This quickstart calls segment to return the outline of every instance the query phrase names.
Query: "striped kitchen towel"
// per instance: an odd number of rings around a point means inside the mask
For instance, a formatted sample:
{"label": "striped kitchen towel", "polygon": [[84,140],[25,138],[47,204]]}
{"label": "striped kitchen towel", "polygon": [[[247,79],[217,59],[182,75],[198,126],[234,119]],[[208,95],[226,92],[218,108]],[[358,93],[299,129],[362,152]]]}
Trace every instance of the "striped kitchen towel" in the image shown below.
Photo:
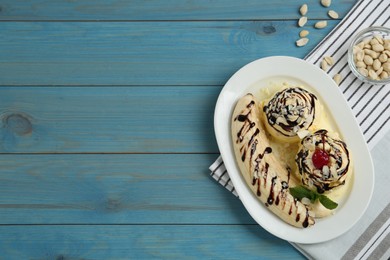
{"label": "striped kitchen towel", "polygon": [[[381,168],[376,166],[376,176],[375,189],[371,204],[362,219],[347,233],[333,240],[324,243],[307,245],[292,243],[295,247],[307,257],[313,259],[389,259],[390,255],[390,191],[387,186],[390,182],[390,177],[386,169],[386,157],[389,153],[390,143],[390,133],[386,135],[390,127],[390,84],[384,85],[372,85],[360,82],[349,69],[347,58],[347,50],[353,35],[370,26],[381,26],[390,27],[390,0],[360,0],[340,23],[321,41],[319,45],[306,56],[305,60],[319,66],[324,56],[332,56],[336,62],[328,71],[329,75],[341,74],[342,78],[340,88],[359,123],[370,150],[381,140],[381,144],[375,149],[375,155],[382,158],[384,162]],[[238,196],[230,179],[221,157],[220,157],[209,167],[212,177],[236,196]]]}

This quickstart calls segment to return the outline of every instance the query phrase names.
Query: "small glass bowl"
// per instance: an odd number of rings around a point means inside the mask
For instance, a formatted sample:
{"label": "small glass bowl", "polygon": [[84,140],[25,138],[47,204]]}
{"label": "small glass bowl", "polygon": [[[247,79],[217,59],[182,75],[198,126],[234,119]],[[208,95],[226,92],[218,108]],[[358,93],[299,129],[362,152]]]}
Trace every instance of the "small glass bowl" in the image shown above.
{"label": "small glass bowl", "polygon": [[[372,26],[374,27],[369,27],[361,31],[353,37],[353,38],[348,50],[348,63],[351,70],[357,78],[364,82],[371,84],[380,84],[382,85],[390,83],[390,76],[385,79],[378,80],[374,80],[370,78],[363,75],[359,72],[354,60],[353,47],[358,44],[362,41],[366,39],[370,39],[374,37],[374,35],[380,35],[385,39],[390,39],[390,28],[378,26]],[[389,56],[389,61],[387,62],[390,62],[390,58]]]}

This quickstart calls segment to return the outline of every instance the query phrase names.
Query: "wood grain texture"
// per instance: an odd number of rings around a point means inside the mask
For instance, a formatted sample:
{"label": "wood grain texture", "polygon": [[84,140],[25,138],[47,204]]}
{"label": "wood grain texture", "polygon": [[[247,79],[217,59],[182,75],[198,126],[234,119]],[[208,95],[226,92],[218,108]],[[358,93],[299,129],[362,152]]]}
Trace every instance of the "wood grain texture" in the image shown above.
{"label": "wood grain texture", "polygon": [[0,157],[0,224],[159,224],[255,224],[238,199],[217,183],[209,175],[208,167],[215,159],[215,155],[173,154],[109,155],[110,154],[84,155],[80,154],[66,155],[50,154],[52,155],[4,155]]}
{"label": "wood grain texture", "polygon": [[[271,235],[253,221],[239,200],[209,177],[208,166],[215,160],[218,152],[213,132],[213,116],[216,99],[223,85],[240,67],[258,58],[274,55],[287,55],[302,58],[321,41],[340,20],[330,20],[319,1],[309,2],[309,21],[305,29],[310,29],[310,43],[301,49],[295,46],[299,31],[297,24],[299,6],[308,1],[232,0],[167,1],[86,0],[82,1],[38,0],[5,0],[0,3],[0,250],[0,259],[185,259],[214,258],[257,259],[304,259],[290,244]],[[344,17],[356,0],[333,1],[332,8]],[[316,31],[312,25],[320,19],[328,19],[328,28]]]}
{"label": "wood grain texture", "polygon": [[0,245],[1,259],[232,259],[236,258],[245,259],[305,259],[286,242],[276,238],[255,225],[245,226],[210,226],[206,225],[189,226],[185,225],[175,226],[162,226],[158,225],[150,226],[124,226],[120,225],[108,226],[69,226],[22,226],[0,227]]}
{"label": "wood grain texture", "polygon": [[[301,48],[294,46],[300,30],[294,21],[207,21],[191,22],[135,22],[131,23],[115,22],[104,23],[88,22],[1,22],[0,32],[2,38],[0,45],[0,85],[172,85],[223,85],[232,74],[247,63],[262,57],[274,55],[285,55],[303,58],[339,21],[330,21],[327,28],[320,30],[311,29],[310,40],[306,46]],[[310,20],[308,25],[312,27],[316,20]]]}
{"label": "wood grain texture", "polygon": [[160,153],[164,152],[173,153],[218,153],[213,126],[214,108],[221,87],[215,86],[195,86],[191,87],[169,86],[93,87],[33,87],[0,87],[0,153]]}
{"label": "wood grain texture", "polygon": [[[112,0],[108,1],[102,0],[65,1],[55,0],[51,1],[43,0],[27,1],[29,0],[5,0],[1,2],[0,20],[7,20],[107,20],[193,20],[238,20],[269,19],[273,20],[280,19],[297,19],[299,16],[299,8],[301,4],[308,3],[309,7],[309,11],[308,15],[313,19],[327,19],[327,9],[321,6],[319,1],[295,1],[275,0],[267,1],[251,0],[235,1],[217,0],[213,1],[205,0],[190,1],[172,0],[159,1],[159,0],[144,1],[140,0],[135,1],[117,0]],[[342,16],[351,9],[356,0],[341,0],[332,6]]]}

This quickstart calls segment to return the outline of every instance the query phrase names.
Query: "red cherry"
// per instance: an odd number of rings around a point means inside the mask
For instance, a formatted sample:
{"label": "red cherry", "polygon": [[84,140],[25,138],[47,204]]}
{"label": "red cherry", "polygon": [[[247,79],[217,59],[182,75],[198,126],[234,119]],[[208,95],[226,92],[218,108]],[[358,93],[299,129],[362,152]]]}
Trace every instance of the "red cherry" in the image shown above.
{"label": "red cherry", "polygon": [[329,154],[325,151],[321,149],[316,149],[312,156],[312,160],[314,165],[317,169],[322,169],[323,166],[328,165],[329,161]]}

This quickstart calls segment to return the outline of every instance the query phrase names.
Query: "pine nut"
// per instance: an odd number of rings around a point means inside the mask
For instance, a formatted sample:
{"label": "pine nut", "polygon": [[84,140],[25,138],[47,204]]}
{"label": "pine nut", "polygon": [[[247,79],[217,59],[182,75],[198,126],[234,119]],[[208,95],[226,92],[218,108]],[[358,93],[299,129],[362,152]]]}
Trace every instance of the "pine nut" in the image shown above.
{"label": "pine nut", "polygon": [[375,72],[374,70],[369,70],[368,75],[371,79],[375,80],[379,77],[378,76]]}
{"label": "pine nut", "polygon": [[390,51],[390,41],[387,41],[383,44],[384,48],[385,49]]}
{"label": "pine nut", "polygon": [[377,51],[375,52],[380,52],[384,51],[384,46],[380,44],[375,44],[373,45],[372,46],[372,50]]}
{"label": "pine nut", "polygon": [[388,56],[384,53],[383,53],[379,56],[378,60],[379,58],[379,61],[383,63],[387,61],[388,60]]}
{"label": "pine nut", "polygon": [[371,51],[372,47],[369,43],[368,43],[364,45],[363,49],[370,49]]}
{"label": "pine nut", "polygon": [[307,4],[303,4],[300,8],[300,12],[302,16],[306,15],[308,10],[308,8]]}
{"label": "pine nut", "polygon": [[366,63],[362,62],[364,61],[359,61],[357,62],[356,63],[356,67],[359,68],[366,68],[367,67]]}
{"label": "pine nut", "polygon": [[331,0],[321,0],[321,4],[325,7],[329,7],[331,4]]}
{"label": "pine nut", "polygon": [[384,71],[389,72],[390,72],[390,62],[389,61],[387,62],[382,64],[382,66],[384,70]]}
{"label": "pine nut", "polygon": [[353,47],[353,54],[355,54],[362,50],[363,49],[356,45],[354,46]]}
{"label": "pine nut", "polygon": [[374,70],[376,71],[380,69],[378,68],[381,68],[381,62],[377,59],[376,58],[373,62],[373,66],[372,64]]}
{"label": "pine nut", "polygon": [[355,56],[357,61],[363,61],[364,56],[365,54],[363,50],[361,50],[355,54],[357,55]]}
{"label": "pine nut", "polygon": [[333,10],[329,10],[328,13],[329,17],[331,17],[333,19],[338,19],[339,17],[338,13]]}
{"label": "pine nut", "polygon": [[368,75],[368,70],[364,68],[358,68],[358,72],[365,77],[369,76]]}
{"label": "pine nut", "polygon": [[337,85],[339,85],[342,79],[341,75],[339,74],[335,74],[333,77],[333,79]]}
{"label": "pine nut", "polygon": [[365,55],[367,56],[364,56],[363,60],[366,65],[372,65],[373,63],[373,58],[371,56]]}
{"label": "pine nut", "polygon": [[320,21],[315,24],[314,27],[318,29],[321,29],[326,27],[327,25],[327,21],[323,20],[325,21]]}
{"label": "pine nut", "polygon": [[302,38],[296,41],[296,45],[299,47],[305,46],[308,42],[310,40],[307,38]]}
{"label": "pine nut", "polygon": [[381,80],[382,79],[385,79],[389,77],[389,74],[387,72],[383,71],[380,75]]}
{"label": "pine nut", "polygon": [[334,65],[334,61],[332,57],[330,56],[325,56],[324,58],[328,65],[333,66]]}
{"label": "pine nut", "polygon": [[368,38],[368,37],[363,40],[363,41],[365,45],[370,43],[371,39],[372,38]]}
{"label": "pine nut", "polygon": [[379,56],[380,55],[376,52],[372,50],[366,49],[365,48],[364,53],[370,56],[374,59],[378,58]]}
{"label": "pine nut", "polygon": [[372,45],[379,44],[379,41],[377,39],[373,38],[374,39],[370,40],[370,44]]}
{"label": "pine nut", "polygon": [[380,67],[377,71],[376,69],[376,74],[379,76],[383,71],[383,67]]}
{"label": "pine nut", "polygon": [[365,44],[366,43],[362,42],[357,45],[355,46],[357,46],[361,49],[363,49]]}
{"label": "pine nut", "polygon": [[327,71],[328,67],[328,65],[326,61],[327,60],[322,60],[321,63],[321,69],[325,71]]}
{"label": "pine nut", "polygon": [[303,27],[307,22],[307,17],[306,16],[302,16],[298,21],[298,25],[299,27]]}
{"label": "pine nut", "polygon": [[383,45],[384,44],[384,40],[382,36],[383,35],[375,34],[374,33],[374,38],[381,44]]}
{"label": "pine nut", "polygon": [[309,31],[307,30],[302,30],[299,35],[301,36],[299,37],[303,37],[302,38],[307,36],[308,34],[309,36]]}

